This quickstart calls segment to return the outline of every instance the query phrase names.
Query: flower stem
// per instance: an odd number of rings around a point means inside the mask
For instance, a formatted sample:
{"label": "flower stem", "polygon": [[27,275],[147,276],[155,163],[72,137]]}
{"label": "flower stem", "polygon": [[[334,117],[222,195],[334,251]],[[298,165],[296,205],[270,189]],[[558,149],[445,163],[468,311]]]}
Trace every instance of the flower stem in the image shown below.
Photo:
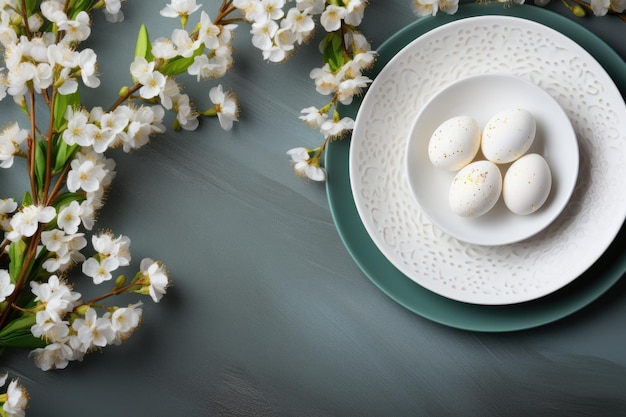
{"label": "flower stem", "polygon": [[220,24],[224,23],[223,20],[226,16],[235,11],[236,9],[237,8],[232,5],[232,0],[224,0],[222,4],[219,9],[219,12],[217,16],[212,23],[216,24]]}
{"label": "flower stem", "polygon": [[36,156],[37,148],[36,135],[35,106],[35,93],[31,88],[30,93],[30,113],[31,133],[28,139],[28,167],[32,198],[34,204],[37,204],[39,198],[37,188],[35,172],[36,172]]}
{"label": "flower stem", "polygon": [[134,287],[138,287],[135,282],[131,282],[131,283],[123,287],[115,288],[108,292],[94,298],[88,301],[82,304],[90,306],[104,299],[124,293]]}
{"label": "flower stem", "polygon": [[23,27],[24,27],[27,38],[29,39],[31,38],[31,34],[28,21],[27,9],[26,4],[26,0],[21,0],[21,12]]}
{"label": "flower stem", "polygon": [[56,89],[53,89],[50,109],[49,126],[49,131],[47,139],[47,144],[46,165],[44,185],[42,192],[42,200],[45,201],[48,199],[48,191],[50,187],[53,167],[52,164],[53,142],[54,120],[55,109],[54,107],[57,91]]}
{"label": "flower stem", "polygon": [[[36,256],[38,244],[44,225],[39,225],[38,229],[29,242],[29,244],[24,261],[21,267],[20,274],[15,284],[14,292],[7,298],[8,305],[13,306],[18,296],[22,293],[22,289],[26,282],[26,277],[31,268],[31,264]],[[0,317],[0,329],[3,328],[8,318],[13,311],[13,308],[7,308]]]}
{"label": "flower stem", "polygon": [[113,105],[109,108],[109,112],[114,110],[133,95],[136,91],[140,89],[142,85],[141,83],[136,83],[136,84],[129,88],[126,93],[122,96],[119,97]]}

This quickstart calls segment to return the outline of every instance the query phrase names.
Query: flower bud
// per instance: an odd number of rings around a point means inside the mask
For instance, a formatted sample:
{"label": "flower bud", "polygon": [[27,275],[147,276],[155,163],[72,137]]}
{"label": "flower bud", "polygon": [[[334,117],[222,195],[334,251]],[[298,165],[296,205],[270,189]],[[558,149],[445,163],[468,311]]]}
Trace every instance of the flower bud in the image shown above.
{"label": "flower bud", "polygon": [[18,26],[20,26],[23,20],[22,21],[22,17],[20,14],[16,13],[12,18],[10,24],[17,27]]}
{"label": "flower bud", "polygon": [[150,287],[148,286],[144,286],[134,292],[141,294],[142,295],[149,295],[150,293]]}
{"label": "flower bud", "polygon": [[75,312],[80,315],[83,316],[85,315],[91,306],[86,304],[82,304],[74,309]]}
{"label": "flower bud", "polygon": [[115,288],[119,288],[123,287],[126,281],[126,277],[125,275],[121,275],[117,277],[115,281]]}
{"label": "flower bud", "polygon": [[127,97],[129,93],[129,88],[127,86],[123,86],[119,91],[118,95],[120,96],[118,97]]}
{"label": "flower bud", "polygon": [[586,13],[584,9],[580,5],[577,5],[573,6],[571,10],[572,10],[573,14],[578,17],[585,17]]}

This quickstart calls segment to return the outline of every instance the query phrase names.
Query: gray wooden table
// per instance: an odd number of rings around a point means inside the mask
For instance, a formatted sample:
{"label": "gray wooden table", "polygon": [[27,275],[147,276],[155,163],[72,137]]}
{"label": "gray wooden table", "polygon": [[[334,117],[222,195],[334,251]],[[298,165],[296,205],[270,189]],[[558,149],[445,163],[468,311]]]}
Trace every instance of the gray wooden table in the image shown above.
{"label": "gray wooden table", "polygon": [[[235,45],[235,66],[222,82],[236,90],[242,107],[240,122],[228,133],[214,123],[205,123],[198,131],[184,134],[167,132],[133,155],[116,155],[119,172],[98,226],[131,236],[134,260],[147,256],[164,260],[175,284],[159,305],[145,304],[145,323],[125,344],[92,355],[60,372],[40,372],[22,351],[3,355],[2,366],[20,379],[32,395],[28,416],[364,416],[525,415],[605,416],[626,414],[626,282],[620,282],[587,308],[558,322],[531,330],[509,333],[476,333],[444,327],[408,311],[381,292],[359,269],[340,240],[329,210],[324,185],[295,177],[284,152],[296,146],[317,146],[322,138],[298,119],[300,108],[324,103],[309,78],[309,70],[320,65],[320,56],[314,44],[302,49],[285,65],[266,64],[251,45],[248,30],[239,28]],[[99,98],[114,100],[121,81],[127,82],[135,35],[141,23],[146,23],[153,36],[170,34],[158,12],[166,2],[135,0],[124,3],[126,22],[113,26],[98,17],[91,45],[99,54],[103,85],[110,85]],[[397,31],[415,20],[408,0],[370,1],[362,27],[375,48]],[[596,33],[622,56],[626,58],[626,23],[612,17],[573,19]],[[206,105],[209,85],[197,86],[190,78],[189,91]],[[218,1],[206,0],[203,8],[214,17]],[[568,16],[562,4],[555,0],[549,7]]]}

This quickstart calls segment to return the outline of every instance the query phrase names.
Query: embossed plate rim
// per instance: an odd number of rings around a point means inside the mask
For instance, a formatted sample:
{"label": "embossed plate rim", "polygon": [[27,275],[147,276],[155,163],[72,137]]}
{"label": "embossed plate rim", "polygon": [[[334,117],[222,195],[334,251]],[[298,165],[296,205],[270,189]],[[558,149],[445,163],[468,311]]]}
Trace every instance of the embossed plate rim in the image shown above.
{"label": "embossed plate rim", "polygon": [[[505,332],[525,330],[550,324],[575,314],[599,298],[615,285],[626,271],[626,228],[622,228],[616,239],[602,257],[588,270],[572,283],[549,295],[528,303],[498,306],[489,306],[463,303],[435,294],[406,277],[386,259],[374,244],[361,222],[351,195],[348,165],[350,141],[344,140],[332,142],[325,153],[325,165],[329,175],[326,188],[330,211],[338,233],[348,252],[366,277],[384,293],[401,306],[422,317],[445,326],[471,331],[494,332]],[[516,7],[505,10],[498,4],[486,5],[468,5],[461,7],[455,15],[441,15],[416,21],[397,32],[379,48],[379,58],[372,71],[374,75],[398,50],[416,37],[444,23],[477,15],[492,14],[496,15],[507,14],[534,20],[551,26],[575,40],[594,55],[609,72],[622,91],[626,91],[626,65],[621,57],[603,41],[588,30],[555,13],[536,7]],[[346,112],[354,117],[360,103],[357,99]]]}
{"label": "embossed plate rim", "polygon": [[[614,222],[608,229],[596,228],[602,232],[602,239],[592,242],[593,246],[585,249],[585,256],[572,256],[568,259],[562,259],[570,269],[564,272],[552,269],[548,275],[544,271],[528,273],[529,279],[525,275],[521,290],[508,290],[503,294],[485,292],[480,288],[467,291],[459,285],[451,285],[443,280],[425,279],[422,273],[404,265],[409,262],[405,255],[386,243],[388,232],[378,230],[365,200],[361,199],[362,179],[356,168],[359,162],[357,158],[363,127],[362,119],[368,122],[371,115],[370,107],[375,106],[372,92],[385,83],[385,76],[400,60],[405,59],[406,51],[416,50],[423,43],[437,36],[441,37],[458,28],[470,27],[476,22],[487,22],[498,27],[502,31],[508,30],[506,25],[514,23],[528,31],[546,32],[571,48],[587,60],[584,64],[594,68],[597,77],[602,78],[608,88],[616,88],[611,79],[593,57],[568,38],[545,25],[517,17],[492,15],[493,16],[476,16],[469,20],[464,19],[441,26],[423,35],[411,42],[391,59],[375,79],[363,100],[356,122],[350,152],[350,176],[354,198],[358,212],[367,230],[379,249],[392,264],[411,279],[428,289],[446,297],[468,303],[498,305],[525,302],[544,296],[568,284],[595,262],[613,240],[626,214],[626,207],[620,207],[619,224]],[[504,284],[487,282],[484,287],[489,287],[517,285],[514,279],[507,279]],[[557,242],[552,241],[551,250],[559,250]],[[446,251],[446,246],[439,246],[432,250]],[[537,241],[529,241],[527,244],[537,248]],[[440,245],[438,241],[429,241],[428,244]],[[415,252],[420,248],[408,248]],[[392,189],[391,196],[398,190]],[[452,280],[460,281],[455,275]],[[501,270],[504,275],[508,270]],[[549,266],[545,262],[542,267]],[[371,192],[380,190],[367,190]]]}

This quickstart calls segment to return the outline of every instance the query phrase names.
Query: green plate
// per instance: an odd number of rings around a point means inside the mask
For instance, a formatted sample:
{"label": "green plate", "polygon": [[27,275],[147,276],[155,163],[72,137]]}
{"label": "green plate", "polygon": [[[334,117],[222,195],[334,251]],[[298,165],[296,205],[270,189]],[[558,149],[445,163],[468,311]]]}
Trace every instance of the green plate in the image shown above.
{"label": "green plate", "polygon": [[[547,296],[525,303],[497,306],[469,304],[452,300],[434,293],[422,287],[404,275],[383,256],[371,239],[360,220],[352,195],[349,174],[349,140],[333,141],[326,151],[325,167],[328,173],[327,194],[332,215],[340,236],[352,257],[368,278],[386,294],[401,305],[421,316],[444,325],[472,331],[497,332],[522,330],[535,327],[559,320],[581,309],[595,300],[617,282],[626,271],[626,226],[622,226],[614,242],[593,266],[570,284]],[[594,34],[563,16],[535,6],[519,6],[506,8],[499,3],[488,5],[463,5],[456,14],[422,18],[395,34],[378,49],[379,57],[369,76],[373,78],[393,56],[417,37],[439,26],[460,19],[482,15],[504,15],[530,19],[559,31],[581,45],[604,67],[622,93],[626,92],[626,65],[621,57]],[[347,115],[356,117],[359,101],[347,109]]]}

